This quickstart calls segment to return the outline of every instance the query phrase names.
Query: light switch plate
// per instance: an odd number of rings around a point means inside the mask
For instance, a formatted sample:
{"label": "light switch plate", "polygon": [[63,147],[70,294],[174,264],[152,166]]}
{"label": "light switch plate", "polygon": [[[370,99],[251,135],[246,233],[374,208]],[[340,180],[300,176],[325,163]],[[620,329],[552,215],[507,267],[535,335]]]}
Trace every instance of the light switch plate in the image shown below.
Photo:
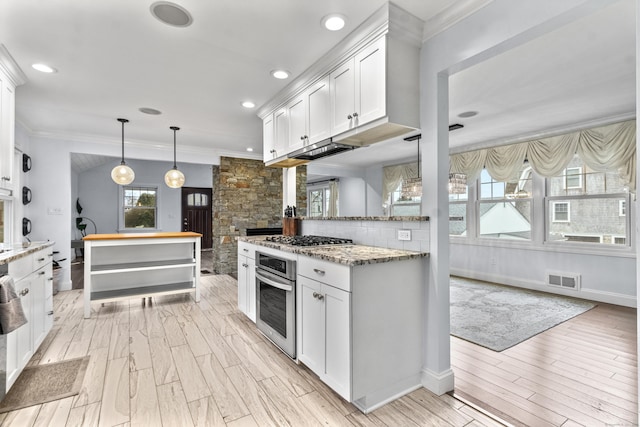
{"label": "light switch plate", "polygon": [[403,241],[410,241],[411,239],[411,230],[398,230],[397,232],[397,236],[398,240]]}

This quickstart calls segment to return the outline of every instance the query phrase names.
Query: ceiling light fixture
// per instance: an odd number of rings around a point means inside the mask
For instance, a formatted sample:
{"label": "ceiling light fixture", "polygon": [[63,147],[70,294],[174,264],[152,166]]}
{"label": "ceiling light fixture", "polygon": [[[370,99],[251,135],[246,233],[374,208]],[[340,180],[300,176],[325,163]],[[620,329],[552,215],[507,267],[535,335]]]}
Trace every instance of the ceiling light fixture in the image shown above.
{"label": "ceiling light fixture", "polygon": [[340,14],[334,13],[335,14],[330,14],[323,17],[321,22],[323,27],[330,31],[336,31],[341,30],[345,26],[346,20],[345,16]]}
{"label": "ceiling light fixture", "polygon": [[255,103],[251,101],[243,101],[241,105],[245,108],[250,109],[254,108],[255,107]]}
{"label": "ceiling light fixture", "polygon": [[135,174],[132,168],[126,165],[124,158],[124,124],[129,122],[129,120],[122,118],[117,119],[122,125],[122,156],[121,163],[112,169],[111,177],[114,182],[119,185],[127,185],[131,183],[135,178]]}
{"label": "ceiling light fixture", "polygon": [[170,129],[173,130],[174,136],[174,159],[173,168],[166,172],[164,179],[167,186],[171,188],[179,188],[183,186],[185,182],[185,177],[183,173],[177,169],[176,160],[176,131],[180,130],[180,128],[175,126],[171,126]]}
{"label": "ceiling light fixture", "polygon": [[178,27],[187,27],[193,23],[193,18],[187,10],[180,6],[174,3],[165,1],[159,1],[152,4],[150,7],[151,14],[160,21],[168,25]]}
{"label": "ceiling light fixture", "polygon": [[154,115],[158,115],[162,114],[162,112],[156,109],[147,107],[140,107],[138,110],[143,113],[145,114]]}
{"label": "ceiling light fixture", "polygon": [[32,64],[32,68],[38,71],[45,73],[54,73],[58,71],[56,69],[45,64],[39,63],[34,63],[36,64]]}
{"label": "ceiling light fixture", "polygon": [[253,148],[249,147],[245,149],[247,150],[245,151],[249,152],[253,152]]}
{"label": "ceiling light fixture", "polygon": [[284,70],[272,70],[271,73],[272,76],[277,79],[286,79],[288,78],[290,74],[288,71]]}

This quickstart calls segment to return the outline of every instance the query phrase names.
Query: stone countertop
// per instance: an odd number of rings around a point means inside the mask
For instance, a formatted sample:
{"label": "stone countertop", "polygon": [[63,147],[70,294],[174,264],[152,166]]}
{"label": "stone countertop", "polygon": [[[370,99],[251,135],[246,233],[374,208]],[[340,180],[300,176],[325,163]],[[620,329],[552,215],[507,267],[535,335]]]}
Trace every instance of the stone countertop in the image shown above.
{"label": "stone countertop", "polygon": [[339,217],[306,217],[295,217],[301,220],[333,221],[392,221],[415,222],[429,221],[429,216],[377,216],[349,217],[345,216]]}
{"label": "stone countertop", "polygon": [[265,240],[265,236],[254,236],[252,237],[239,237],[239,240],[248,243],[280,250],[288,252],[312,257],[340,264],[351,266],[397,261],[418,258],[428,257],[429,253],[360,245],[330,245],[308,246],[294,246]]}
{"label": "stone countertop", "polygon": [[26,247],[19,243],[17,244],[8,244],[0,245],[0,265],[6,264],[48,247],[53,246],[55,242],[49,241],[44,242],[32,242]]}

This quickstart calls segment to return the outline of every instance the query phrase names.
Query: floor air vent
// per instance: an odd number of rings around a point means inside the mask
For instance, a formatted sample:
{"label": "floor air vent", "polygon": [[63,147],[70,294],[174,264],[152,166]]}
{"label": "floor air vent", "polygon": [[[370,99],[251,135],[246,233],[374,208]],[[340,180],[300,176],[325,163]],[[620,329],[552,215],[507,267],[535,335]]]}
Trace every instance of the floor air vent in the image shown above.
{"label": "floor air vent", "polygon": [[581,276],[579,274],[565,273],[548,273],[547,279],[547,283],[551,286],[559,287],[576,290],[580,289],[580,280]]}

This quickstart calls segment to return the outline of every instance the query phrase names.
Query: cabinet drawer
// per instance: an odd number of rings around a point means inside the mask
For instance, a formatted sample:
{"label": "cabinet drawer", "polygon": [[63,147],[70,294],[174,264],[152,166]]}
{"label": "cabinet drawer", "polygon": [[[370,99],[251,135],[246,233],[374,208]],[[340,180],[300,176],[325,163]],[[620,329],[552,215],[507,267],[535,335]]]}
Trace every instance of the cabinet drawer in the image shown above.
{"label": "cabinet drawer", "polygon": [[10,275],[15,282],[25,277],[29,274],[34,270],[33,266],[33,262],[34,254],[30,254],[10,262],[8,270]]}
{"label": "cabinet drawer", "polygon": [[43,250],[37,252],[33,254],[33,270],[37,270],[42,267],[52,262],[53,254],[53,249],[54,248],[50,247]]}
{"label": "cabinet drawer", "polygon": [[238,241],[238,254],[247,256],[248,258],[255,259],[255,252],[256,246],[242,241]]}
{"label": "cabinet drawer", "polygon": [[351,270],[349,266],[339,264],[306,256],[299,256],[298,261],[298,274],[305,277],[310,278],[348,292],[350,292],[350,274]]}

